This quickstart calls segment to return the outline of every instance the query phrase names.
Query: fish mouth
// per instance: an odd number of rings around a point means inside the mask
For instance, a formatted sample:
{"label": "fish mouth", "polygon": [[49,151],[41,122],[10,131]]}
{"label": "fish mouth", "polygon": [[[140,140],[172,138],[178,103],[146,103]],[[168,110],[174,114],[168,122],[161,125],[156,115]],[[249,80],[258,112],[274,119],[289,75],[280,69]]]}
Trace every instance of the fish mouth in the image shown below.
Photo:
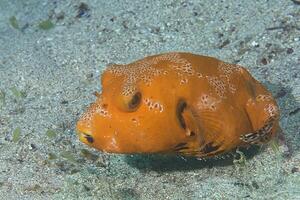
{"label": "fish mouth", "polygon": [[94,139],[92,135],[90,133],[81,131],[77,131],[77,134],[79,138],[79,140],[83,142],[83,143],[90,144],[94,143]]}

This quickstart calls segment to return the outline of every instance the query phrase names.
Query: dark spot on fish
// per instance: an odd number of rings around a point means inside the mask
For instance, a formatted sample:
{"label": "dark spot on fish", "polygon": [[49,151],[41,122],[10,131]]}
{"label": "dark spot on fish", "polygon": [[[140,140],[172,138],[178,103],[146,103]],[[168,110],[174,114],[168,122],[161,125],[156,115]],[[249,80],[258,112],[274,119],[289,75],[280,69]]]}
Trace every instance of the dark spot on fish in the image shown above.
{"label": "dark spot on fish", "polygon": [[218,147],[222,146],[220,145],[213,146],[213,142],[209,142],[211,143],[206,144],[201,150],[202,153],[207,154],[214,152],[220,148]]}
{"label": "dark spot on fish", "polygon": [[86,140],[90,143],[93,143],[94,141],[93,137],[90,135],[85,134],[85,136]]}
{"label": "dark spot on fish", "polygon": [[186,124],[183,117],[182,118],[182,114],[187,105],[185,101],[184,100],[180,100],[178,104],[177,105],[176,111],[176,115],[179,121],[180,125],[183,129],[186,129]]}

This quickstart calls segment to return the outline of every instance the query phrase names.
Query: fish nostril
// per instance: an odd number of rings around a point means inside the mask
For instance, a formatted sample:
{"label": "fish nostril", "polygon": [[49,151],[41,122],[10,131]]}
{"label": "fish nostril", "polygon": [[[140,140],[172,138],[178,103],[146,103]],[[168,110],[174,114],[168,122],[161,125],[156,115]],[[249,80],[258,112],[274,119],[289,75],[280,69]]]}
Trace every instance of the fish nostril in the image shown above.
{"label": "fish nostril", "polygon": [[89,143],[93,143],[94,141],[94,139],[91,135],[85,134],[85,136],[84,136]]}
{"label": "fish nostril", "polygon": [[190,136],[195,136],[197,134],[193,131],[191,131],[190,134]]}

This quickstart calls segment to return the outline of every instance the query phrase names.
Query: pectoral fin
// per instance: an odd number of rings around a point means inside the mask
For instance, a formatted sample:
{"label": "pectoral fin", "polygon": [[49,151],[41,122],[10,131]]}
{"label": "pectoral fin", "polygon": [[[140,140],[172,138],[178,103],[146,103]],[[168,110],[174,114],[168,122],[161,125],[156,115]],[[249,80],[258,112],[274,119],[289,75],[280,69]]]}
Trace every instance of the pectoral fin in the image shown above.
{"label": "pectoral fin", "polygon": [[210,155],[216,152],[221,152],[223,151],[221,147],[223,141],[215,143],[213,139],[219,136],[217,135],[221,133],[223,127],[223,123],[221,120],[219,115],[215,112],[209,110],[205,110],[196,112],[184,102],[180,102],[178,105],[178,116],[181,127],[185,130],[186,135],[189,137],[197,137],[191,142],[177,145],[176,150],[184,154],[189,155],[195,155],[200,157]]}
{"label": "pectoral fin", "polygon": [[195,135],[200,133],[200,130],[199,123],[189,108],[185,108],[182,113],[182,117],[185,123],[185,128],[187,137],[188,136],[195,136]]}

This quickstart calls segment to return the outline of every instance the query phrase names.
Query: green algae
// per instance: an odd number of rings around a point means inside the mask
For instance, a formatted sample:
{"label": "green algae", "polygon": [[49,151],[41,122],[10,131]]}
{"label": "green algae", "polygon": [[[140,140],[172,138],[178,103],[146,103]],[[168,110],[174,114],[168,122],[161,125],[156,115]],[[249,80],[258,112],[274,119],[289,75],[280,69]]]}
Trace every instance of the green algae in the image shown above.
{"label": "green algae", "polygon": [[12,137],[12,141],[16,143],[19,141],[21,134],[21,130],[18,126],[13,132]]}
{"label": "green algae", "polygon": [[48,159],[51,160],[57,159],[57,156],[53,153],[49,153],[48,155]]}
{"label": "green algae", "polygon": [[239,158],[235,158],[233,161],[233,164],[237,167],[245,167],[246,165],[246,160],[247,162],[245,154],[241,151],[240,150],[236,150],[236,152]]}
{"label": "green algae", "polygon": [[9,22],[12,27],[16,29],[19,29],[19,25],[17,20],[15,16],[13,16],[9,18]]}
{"label": "green algae", "polygon": [[89,151],[85,149],[81,149],[80,154],[81,156],[90,160],[96,161],[99,157],[98,155],[94,154]]}
{"label": "green algae", "polygon": [[69,161],[75,163],[77,162],[73,154],[69,151],[64,151],[60,153],[60,156]]}
{"label": "green algae", "polygon": [[0,90],[0,110],[5,104],[5,92],[2,90]]}
{"label": "green algae", "polygon": [[16,100],[21,100],[21,99],[26,97],[26,93],[25,92],[20,90],[16,87],[15,86],[9,89],[11,90],[11,91]]}
{"label": "green algae", "polygon": [[52,139],[56,137],[57,135],[56,131],[51,129],[50,129],[46,131],[46,134],[48,138]]}
{"label": "green algae", "polygon": [[275,153],[279,153],[280,152],[279,148],[279,144],[278,141],[279,140],[273,139],[270,141],[270,145],[272,149]]}
{"label": "green algae", "polygon": [[140,198],[139,194],[133,189],[131,188],[122,188],[116,191],[116,195],[121,199],[125,199],[136,200],[140,199]]}
{"label": "green algae", "polygon": [[54,27],[55,26],[53,22],[52,24],[52,21],[48,19],[47,20],[41,21],[38,25],[39,28],[43,30],[48,30]]}

